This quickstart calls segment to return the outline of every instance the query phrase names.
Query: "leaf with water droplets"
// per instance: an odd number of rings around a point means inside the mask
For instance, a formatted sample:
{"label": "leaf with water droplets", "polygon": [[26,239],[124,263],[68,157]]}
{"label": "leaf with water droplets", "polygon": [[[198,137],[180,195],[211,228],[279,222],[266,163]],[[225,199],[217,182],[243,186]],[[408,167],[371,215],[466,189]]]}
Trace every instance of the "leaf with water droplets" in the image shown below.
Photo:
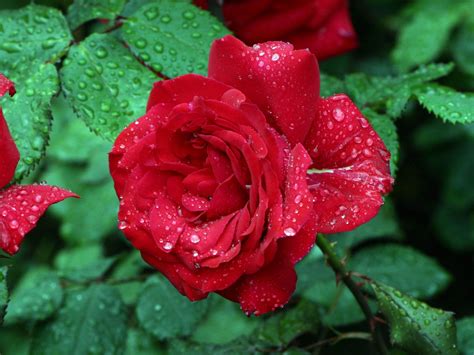
{"label": "leaf with water droplets", "polygon": [[6,280],[8,268],[7,266],[2,266],[4,267],[0,267],[0,327],[3,323],[3,321],[5,314],[5,313],[9,298],[9,295],[7,285],[7,278]]}
{"label": "leaf with water droplets", "polygon": [[13,72],[20,67],[30,67],[33,60],[43,63],[47,62],[54,63],[66,52],[69,45],[72,40],[72,36],[68,27],[66,20],[60,11],[56,9],[32,4],[17,10],[8,10],[0,11],[0,67],[4,73],[7,67]]}
{"label": "leaf with water droplets", "polygon": [[15,83],[16,89],[16,94],[12,97],[5,96],[0,102],[6,120],[13,138],[20,152],[20,161],[17,167],[15,176],[16,180],[20,180],[33,171],[43,157],[46,149],[49,137],[51,124],[51,99],[59,91],[59,84],[58,75],[55,66],[51,64],[40,64],[36,62],[30,64],[30,68],[24,68],[21,70],[11,72],[10,79]]}
{"label": "leaf with water droplets", "polygon": [[422,298],[428,298],[446,289],[451,280],[451,275],[440,265],[433,259],[409,247],[396,244],[381,244],[365,248],[356,253],[349,262],[349,268],[354,271],[364,274],[378,281],[392,285],[403,292],[415,297]]}
{"label": "leaf with water droplets", "polygon": [[138,58],[158,72],[162,73],[169,77],[174,77],[188,73],[207,74],[207,66],[210,46],[213,40],[224,36],[230,33],[219,21],[208,12],[200,9],[187,2],[171,0],[160,0],[142,7],[126,20],[121,30],[124,39]]}
{"label": "leaf with water droplets", "polygon": [[474,93],[462,93],[448,87],[436,84],[427,84],[419,87],[415,92],[416,97],[422,106],[445,122],[466,124],[474,122]]}
{"label": "leaf with water droplets", "polygon": [[127,311],[117,291],[111,286],[100,284],[94,284],[85,289],[69,290],[66,294],[65,303],[56,317],[47,323],[36,327],[33,337],[32,354],[36,355],[63,354],[120,354],[124,353],[127,336]]}
{"label": "leaf with water droplets", "polygon": [[413,7],[419,7],[413,13],[413,17],[401,27],[397,43],[392,53],[392,60],[403,70],[407,70],[415,66],[429,62],[435,59],[443,49],[451,31],[456,24],[461,20],[463,14],[469,9],[463,1],[454,2],[447,0],[439,1],[421,1],[416,3]]}
{"label": "leaf with water droplets", "polygon": [[59,307],[63,298],[63,291],[61,287],[59,278],[56,273],[44,267],[35,267],[28,272],[21,280],[12,293],[10,302],[8,306],[8,311],[4,322],[9,325],[21,322],[35,320],[42,320],[46,319],[54,313]]}
{"label": "leaf with water droplets", "polygon": [[207,311],[208,305],[208,301],[191,302],[185,297],[177,293],[174,287],[166,280],[162,277],[152,276],[147,281],[137,303],[136,314],[139,322],[145,330],[160,340],[190,335]]}
{"label": "leaf with water droplets", "polygon": [[462,355],[470,355],[474,354],[474,316],[469,317],[465,317],[461,319],[456,322],[457,327],[457,331],[458,345]]}
{"label": "leaf with water droplets", "polygon": [[105,34],[93,34],[84,41],[77,45],[72,47],[61,71],[63,87],[66,97],[78,115],[92,131],[112,142],[125,126],[145,113],[146,102],[153,83],[160,79],[136,60],[120,42],[111,35]]}
{"label": "leaf with water droplets", "polygon": [[67,19],[71,28],[76,29],[81,25],[91,20],[98,19],[113,20],[122,11],[125,1],[126,0],[75,0],[68,9],[67,15]]}
{"label": "leaf with water droplets", "polygon": [[125,355],[164,355],[169,354],[164,347],[163,344],[158,343],[153,337],[140,328],[133,327],[128,329],[127,338],[127,343],[126,348]]}
{"label": "leaf with water droplets", "polygon": [[76,282],[83,282],[98,279],[112,266],[116,258],[112,257],[105,258],[103,255],[102,246],[97,244],[88,244],[90,245],[78,247],[63,249],[57,255],[54,261],[55,268],[57,269],[60,276],[69,280]]}
{"label": "leaf with water droplets", "polygon": [[454,355],[459,354],[456,343],[456,326],[453,313],[430,307],[426,304],[406,295],[391,287],[380,283],[371,283],[372,287],[376,295],[380,309],[387,319],[390,325],[390,335],[392,343],[411,353],[423,355]]}
{"label": "leaf with water droplets", "polygon": [[389,151],[391,155],[390,164],[391,175],[395,177],[397,170],[399,154],[400,147],[398,137],[397,128],[393,121],[391,120],[389,116],[380,114],[369,108],[362,109],[364,115],[369,121],[374,129],[377,133],[382,139],[385,145]]}

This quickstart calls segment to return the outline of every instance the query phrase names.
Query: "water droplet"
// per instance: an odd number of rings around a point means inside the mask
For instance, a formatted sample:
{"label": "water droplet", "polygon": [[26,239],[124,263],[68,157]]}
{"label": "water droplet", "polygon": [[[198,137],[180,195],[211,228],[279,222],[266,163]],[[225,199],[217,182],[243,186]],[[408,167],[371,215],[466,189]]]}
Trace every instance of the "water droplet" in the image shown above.
{"label": "water droplet", "polygon": [[284,230],[284,234],[289,237],[289,236],[293,236],[296,235],[296,231],[293,228],[289,227]]}

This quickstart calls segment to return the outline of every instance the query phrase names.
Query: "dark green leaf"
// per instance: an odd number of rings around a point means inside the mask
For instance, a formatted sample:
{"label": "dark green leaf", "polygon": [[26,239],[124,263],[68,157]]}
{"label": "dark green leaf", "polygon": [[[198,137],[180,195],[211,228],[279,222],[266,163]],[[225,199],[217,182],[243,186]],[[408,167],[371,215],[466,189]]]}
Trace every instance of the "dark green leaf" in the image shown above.
{"label": "dark green leaf", "polygon": [[451,276],[434,260],[409,247],[396,244],[385,244],[365,248],[356,253],[349,262],[349,269],[366,275],[380,282],[392,285],[403,292],[407,293],[414,297],[427,298],[432,296],[445,289],[451,280]]}
{"label": "dark green leaf", "polygon": [[413,18],[401,29],[396,47],[393,51],[392,56],[395,63],[403,70],[407,70],[418,65],[427,63],[435,59],[440,53],[444,46],[453,27],[459,22],[464,11],[467,10],[462,1],[454,2],[443,0],[441,1],[424,1],[425,6],[414,13]]}
{"label": "dark green leaf", "polygon": [[245,340],[232,342],[227,344],[220,345],[198,344],[187,342],[178,339],[174,339],[169,343],[168,354],[179,355],[183,354],[202,355],[207,355],[211,354],[216,355],[256,355],[261,353],[254,344],[249,343]]}
{"label": "dark green leaf", "polygon": [[174,77],[188,73],[196,73],[206,75],[209,51],[213,40],[224,36],[230,33],[221,23],[208,12],[197,8],[186,1],[166,0],[159,0],[144,6],[126,20],[122,30],[123,37],[134,53],[144,62],[155,70],[164,74],[169,77]]}
{"label": "dark green leaf", "polygon": [[31,71],[26,70],[13,72],[9,79],[15,81],[17,92],[12,98],[8,96],[4,97],[1,103],[5,117],[8,123],[11,132],[20,152],[21,157],[20,162],[17,168],[15,178],[19,180],[28,175],[37,165],[45,153],[46,147],[48,142],[51,124],[51,103],[52,97],[59,91],[59,86],[58,75],[55,66],[51,64],[37,64],[31,63]]}
{"label": "dark green leaf", "polygon": [[460,351],[462,355],[472,355],[474,352],[474,317],[466,317],[461,319],[456,322],[457,328],[457,332],[458,346]]}
{"label": "dark green leaf", "polygon": [[86,354],[122,354],[125,349],[127,334],[127,314],[126,309],[117,291],[106,285],[93,285],[84,290],[72,290],[67,293],[64,307],[59,312],[58,316],[46,324],[37,328],[35,332],[31,351],[33,355],[69,354],[73,355]]}
{"label": "dark green leaf", "polygon": [[7,327],[5,326],[1,328],[0,335],[0,353],[6,355],[30,355],[30,348],[31,340],[29,336],[25,331],[24,327]]}
{"label": "dark green leaf", "polygon": [[474,60],[473,62],[474,55],[474,20],[472,20],[473,23],[466,23],[461,29],[454,39],[452,49],[453,55],[458,66],[465,72],[473,76],[474,76]]}
{"label": "dark green leaf", "polygon": [[445,122],[466,124],[467,123],[474,123],[474,93],[462,93],[450,88],[436,84],[427,84],[418,88],[415,93],[420,104],[430,112],[434,114]]}
{"label": "dark green leaf", "polygon": [[222,344],[227,343],[239,338],[250,334],[261,321],[257,318],[252,318],[246,317],[237,304],[217,296],[212,305],[212,310],[205,319],[201,322],[193,333],[192,338],[196,341],[202,343]]}
{"label": "dark green leaf", "polygon": [[4,267],[0,267],[0,327],[3,323],[3,321],[5,314],[6,308],[8,303],[9,297],[7,285],[7,279],[6,279],[8,267],[6,266],[2,266]]}
{"label": "dark green leaf", "polygon": [[112,142],[125,126],[145,113],[146,102],[153,83],[160,79],[139,63],[118,40],[111,35],[103,34],[93,34],[84,41],[77,45],[72,47],[61,71],[61,76],[66,97],[80,117],[93,132]]}
{"label": "dark green leaf", "polygon": [[191,302],[185,297],[179,294],[169,281],[157,276],[154,276],[149,278],[138,300],[136,312],[138,320],[143,328],[158,339],[167,339],[189,335],[194,331],[198,323],[203,317],[208,307],[207,301]]}
{"label": "dark green leaf", "polygon": [[456,327],[453,314],[442,310],[429,307],[428,305],[409,296],[403,294],[399,291],[389,286],[373,282],[372,286],[375,292],[381,310],[387,319],[390,325],[390,334],[392,343],[413,354],[428,355],[454,355],[459,354],[456,344]]}
{"label": "dark green leaf", "polygon": [[379,114],[371,109],[364,109],[362,112],[369,121],[374,129],[382,139],[385,144],[391,155],[390,165],[391,171],[392,176],[395,176],[397,169],[399,154],[399,143],[398,138],[397,129],[395,125],[392,120],[388,116]]}
{"label": "dark green leaf", "polygon": [[75,29],[81,25],[91,20],[98,19],[113,20],[122,10],[126,0],[74,0],[73,4],[68,9],[67,18],[71,28]]}
{"label": "dark green leaf", "polygon": [[115,260],[115,258],[104,258],[101,246],[99,245],[92,244],[87,246],[72,248],[74,249],[62,249],[57,255],[54,261],[55,266],[58,271],[60,276],[74,282],[81,282],[98,279],[109,269]]}
{"label": "dark green leaf", "polygon": [[[66,52],[69,45],[72,40],[72,36],[70,32],[65,19],[59,10],[47,7],[32,4],[21,9],[0,11],[0,67],[4,73],[8,67],[14,72],[21,67],[29,67],[33,60],[42,63],[48,62],[54,63]],[[7,71],[7,74],[12,74]],[[30,71],[34,73],[37,71]]]}
{"label": "dark green leaf", "polygon": [[317,305],[307,300],[303,300],[295,307],[273,316],[265,321],[264,325],[257,331],[257,338],[263,342],[275,346],[286,345],[299,336],[308,333],[317,333],[320,325],[319,313]]}
{"label": "dark green leaf", "polygon": [[43,320],[51,316],[59,307],[63,298],[63,291],[61,287],[59,279],[56,273],[44,267],[35,267],[24,276],[14,290],[11,296],[7,314],[5,318],[5,323],[9,325],[14,323],[35,320]]}

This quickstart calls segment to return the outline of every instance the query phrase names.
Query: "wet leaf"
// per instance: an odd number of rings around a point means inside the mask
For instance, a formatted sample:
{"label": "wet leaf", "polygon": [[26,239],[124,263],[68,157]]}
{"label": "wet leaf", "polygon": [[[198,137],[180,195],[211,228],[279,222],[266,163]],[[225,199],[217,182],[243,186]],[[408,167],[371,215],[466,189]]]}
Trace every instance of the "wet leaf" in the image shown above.
{"label": "wet leaf", "polygon": [[422,254],[416,250],[409,247],[396,244],[385,244],[365,248],[354,254],[349,263],[349,269],[366,275],[379,282],[389,284],[403,292],[415,297],[422,298],[428,298],[438,293],[446,288],[451,280],[450,274],[431,258]]}
{"label": "wet leaf", "polygon": [[67,19],[71,28],[74,29],[87,22],[94,19],[113,20],[122,10],[126,0],[75,0],[68,9]]}
{"label": "wet leaf", "polygon": [[63,291],[61,287],[59,278],[56,273],[44,267],[35,267],[30,270],[20,281],[14,290],[11,296],[5,321],[6,325],[14,324],[20,322],[36,320],[44,320],[51,316],[60,306],[63,298]]}
{"label": "wet leaf", "polygon": [[155,70],[169,77],[174,77],[188,73],[195,73],[206,75],[209,52],[212,41],[230,33],[221,23],[208,12],[200,9],[185,1],[167,0],[159,0],[140,8],[126,20],[122,30],[122,34],[124,39],[134,53],[145,63]]}
{"label": "wet leaf", "polygon": [[66,98],[77,114],[93,132],[112,142],[124,127],[144,114],[147,100],[152,84],[160,79],[138,62],[118,40],[111,35],[103,34],[93,34],[84,41],[72,47],[61,71],[61,77]]}
{"label": "wet leaf", "polygon": [[95,284],[83,290],[71,290],[66,294],[65,305],[60,310],[57,316],[45,325],[40,327],[35,330],[31,353],[35,355],[66,354],[120,354],[124,352],[127,336],[127,311],[117,291],[110,286],[99,284]]}
{"label": "wet leaf", "polygon": [[148,332],[160,340],[190,335],[195,329],[198,322],[202,319],[206,312],[208,307],[207,301],[191,302],[185,297],[179,294],[177,290],[163,277],[153,276],[148,279],[138,300],[136,311],[137,318],[141,326]]}
{"label": "wet leaf", "polygon": [[372,287],[376,295],[381,310],[389,322],[390,328],[390,335],[392,344],[396,345],[411,353],[423,355],[454,355],[459,354],[456,344],[456,326],[453,313],[430,307],[426,304],[406,295],[391,287],[383,284],[373,283]]}
{"label": "wet leaf", "polygon": [[51,101],[54,95],[56,95],[59,89],[59,84],[58,75],[55,66],[51,64],[40,64],[33,62],[30,68],[11,72],[10,79],[15,83],[16,89],[16,93],[13,97],[5,96],[1,101],[4,114],[10,130],[20,152],[21,159],[16,170],[15,179],[20,180],[33,171],[43,157],[47,146],[50,132],[52,118],[51,113]]}
{"label": "wet leaf", "polygon": [[427,110],[443,120],[444,122],[465,124],[474,122],[474,93],[462,93],[448,87],[436,84],[426,84],[417,89],[415,93],[420,104]]}
{"label": "wet leaf", "polygon": [[462,355],[470,355],[474,353],[474,317],[466,317],[461,319],[456,322],[457,330],[458,347]]}
{"label": "wet leaf", "polygon": [[0,11],[0,69],[5,73],[6,69],[11,69],[12,72],[16,71],[21,67],[29,68],[33,60],[42,63],[54,63],[66,52],[72,39],[66,20],[60,11],[53,8],[32,4],[18,10],[8,10]]}

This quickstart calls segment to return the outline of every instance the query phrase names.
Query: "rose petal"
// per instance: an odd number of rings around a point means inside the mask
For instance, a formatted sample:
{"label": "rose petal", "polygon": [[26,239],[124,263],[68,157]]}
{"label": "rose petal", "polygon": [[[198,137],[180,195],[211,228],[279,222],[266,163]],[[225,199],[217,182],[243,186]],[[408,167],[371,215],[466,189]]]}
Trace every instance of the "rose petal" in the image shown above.
{"label": "rose petal", "polygon": [[224,93],[232,88],[218,81],[195,74],[188,74],[169,80],[159,81],[155,83],[151,92],[150,95],[147,106],[147,111],[157,104],[170,103],[174,105],[182,103],[191,103],[196,96],[201,96],[207,99],[220,99]]}
{"label": "rose petal", "polygon": [[351,100],[345,95],[336,95],[326,99],[321,99],[318,103],[318,115],[307,139],[306,146],[313,159],[313,168],[308,175],[310,189],[314,197],[314,208],[319,219],[318,231],[324,233],[333,233],[351,230],[374,217],[383,203],[382,195],[391,191],[393,180],[390,175],[389,161],[390,155],[381,139]]}
{"label": "rose petal", "polygon": [[56,187],[44,185],[14,185],[4,190],[0,191],[0,248],[12,255],[16,253],[26,233],[33,229],[41,216],[42,216],[49,206],[70,197],[79,197],[69,191],[61,189]]}
{"label": "rose petal", "polygon": [[290,35],[288,39],[297,48],[309,48],[316,56],[320,60],[347,52],[357,47],[358,43],[357,39],[357,35],[353,27],[351,20],[347,1],[344,1],[344,6],[341,6],[322,26],[314,30],[303,31]]}
{"label": "rose petal", "polygon": [[294,51],[291,44],[280,42],[270,42],[249,47],[234,37],[227,36],[214,42],[211,48],[209,63],[209,77],[232,86],[240,90],[267,115],[281,132],[285,134],[291,143],[303,142],[313,119],[316,113],[314,103],[319,96],[319,71],[317,62],[314,56],[306,50],[300,50]]}
{"label": "rose petal", "polygon": [[15,143],[11,135],[4,117],[0,107],[0,153],[1,157],[0,162],[0,189],[6,185],[13,179],[16,168],[20,158],[20,155]]}
{"label": "rose petal", "polygon": [[7,92],[12,96],[16,93],[15,88],[13,82],[0,73],[0,97],[4,96]]}

